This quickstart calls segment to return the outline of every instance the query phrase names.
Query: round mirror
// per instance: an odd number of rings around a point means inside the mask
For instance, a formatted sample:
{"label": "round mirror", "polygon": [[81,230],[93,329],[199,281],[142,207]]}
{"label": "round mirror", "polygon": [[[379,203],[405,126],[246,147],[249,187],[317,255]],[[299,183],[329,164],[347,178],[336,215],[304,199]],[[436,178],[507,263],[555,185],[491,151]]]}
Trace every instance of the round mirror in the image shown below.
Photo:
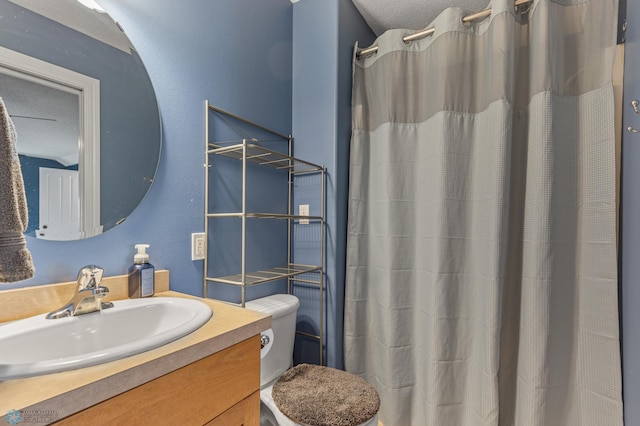
{"label": "round mirror", "polygon": [[123,222],[144,198],[155,176],[161,149],[161,127],[159,111],[151,82],[139,56],[122,30],[93,0],[0,0],[0,95],[15,125],[18,138],[17,147],[20,158],[29,210],[29,226],[25,235],[50,240],[75,240],[98,235]]}

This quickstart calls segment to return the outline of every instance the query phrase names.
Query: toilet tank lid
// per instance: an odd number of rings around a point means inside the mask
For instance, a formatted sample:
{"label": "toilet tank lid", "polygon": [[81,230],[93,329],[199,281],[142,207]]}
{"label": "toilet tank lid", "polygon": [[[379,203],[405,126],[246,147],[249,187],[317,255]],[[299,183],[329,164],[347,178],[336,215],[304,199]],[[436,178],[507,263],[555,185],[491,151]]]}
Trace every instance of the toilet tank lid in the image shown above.
{"label": "toilet tank lid", "polygon": [[298,308],[300,304],[299,300],[296,296],[287,294],[277,294],[249,301],[245,303],[245,308],[272,315],[273,319],[281,317],[294,311]]}

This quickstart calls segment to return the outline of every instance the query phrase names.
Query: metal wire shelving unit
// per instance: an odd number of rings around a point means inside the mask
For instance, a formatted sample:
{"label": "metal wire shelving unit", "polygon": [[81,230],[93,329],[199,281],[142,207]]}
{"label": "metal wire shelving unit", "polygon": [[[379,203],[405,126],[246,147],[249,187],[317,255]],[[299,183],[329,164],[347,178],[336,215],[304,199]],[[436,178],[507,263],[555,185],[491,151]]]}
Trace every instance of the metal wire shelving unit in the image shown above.
{"label": "metal wire shelving unit", "polygon": [[[319,361],[323,365],[324,335],[324,312],[325,192],[325,167],[292,157],[292,136],[283,134],[212,105],[205,100],[205,237],[209,241],[209,221],[224,218],[238,218],[241,222],[241,260],[239,273],[222,276],[209,276],[209,268],[208,243],[205,248],[203,295],[208,298],[210,282],[240,287],[240,306],[245,307],[247,287],[286,279],[288,293],[293,294],[294,283],[299,282],[305,285],[317,286],[319,295],[319,313],[318,334],[296,331],[297,333],[319,341]],[[287,264],[254,271],[247,271],[246,251],[247,247],[247,219],[283,220],[287,221]],[[252,166],[278,170],[285,170],[288,174],[288,198],[287,213],[253,212],[247,210],[247,176]],[[242,169],[241,198],[241,211],[212,213],[209,189],[211,168],[213,156],[223,156],[238,160]],[[287,154],[273,150],[261,145],[261,141],[243,132],[243,139],[231,141],[209,141],[211,113],[230,124],[232,120],[238,121],[277,137],[288,144]],[[298,177],[311,174],[319,174],[321,181],[319,199],[321,204],[320,215],[310,216],[294,214],[293,195],[294,180]],[[320,233],[318,245],[319,263],[312,265],[293,263],[294,226],[302,221],[319,224]]]}

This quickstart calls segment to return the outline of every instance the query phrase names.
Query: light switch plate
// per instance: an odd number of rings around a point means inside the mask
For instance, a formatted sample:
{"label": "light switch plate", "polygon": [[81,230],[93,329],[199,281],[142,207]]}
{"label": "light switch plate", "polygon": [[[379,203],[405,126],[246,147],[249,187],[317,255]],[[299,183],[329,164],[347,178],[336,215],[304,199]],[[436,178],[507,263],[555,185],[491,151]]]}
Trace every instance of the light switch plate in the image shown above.
{"label": "light switch plate", "polygon": [[[304,205],[299,205],[299,216],[309,216],[309,207],[311,207],[307,204],[302,204]],[[309,220],[307,219],[300,219],[298,224],[309,224]]]}

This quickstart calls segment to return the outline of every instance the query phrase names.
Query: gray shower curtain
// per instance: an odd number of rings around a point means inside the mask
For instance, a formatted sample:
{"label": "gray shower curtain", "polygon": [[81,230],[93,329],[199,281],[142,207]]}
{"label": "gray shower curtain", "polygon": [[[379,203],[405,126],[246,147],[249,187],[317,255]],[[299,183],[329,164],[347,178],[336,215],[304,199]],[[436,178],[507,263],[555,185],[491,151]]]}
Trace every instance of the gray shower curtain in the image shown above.
{"label": "gray shower curtain", "polygon": [[615,145],[612,76],[617,15],[617,0],[536,0],[527,11],[515,11],[512,0],[492,0],[492,15],[481,22],[462,24],[463,10],[448,8],[433,23],[434,36],[407,44],[401,39],[412,32],[392,29],[377,39],[378,52],[370,57],[354,60],[353,113],[349,198],[345,319],[345,363],[347,370],[360,375],[376,387],[382,400],[380,418],[384,425],[473,426],[488,425],[613,426],[622,424],[621,376],[617,303]]}

